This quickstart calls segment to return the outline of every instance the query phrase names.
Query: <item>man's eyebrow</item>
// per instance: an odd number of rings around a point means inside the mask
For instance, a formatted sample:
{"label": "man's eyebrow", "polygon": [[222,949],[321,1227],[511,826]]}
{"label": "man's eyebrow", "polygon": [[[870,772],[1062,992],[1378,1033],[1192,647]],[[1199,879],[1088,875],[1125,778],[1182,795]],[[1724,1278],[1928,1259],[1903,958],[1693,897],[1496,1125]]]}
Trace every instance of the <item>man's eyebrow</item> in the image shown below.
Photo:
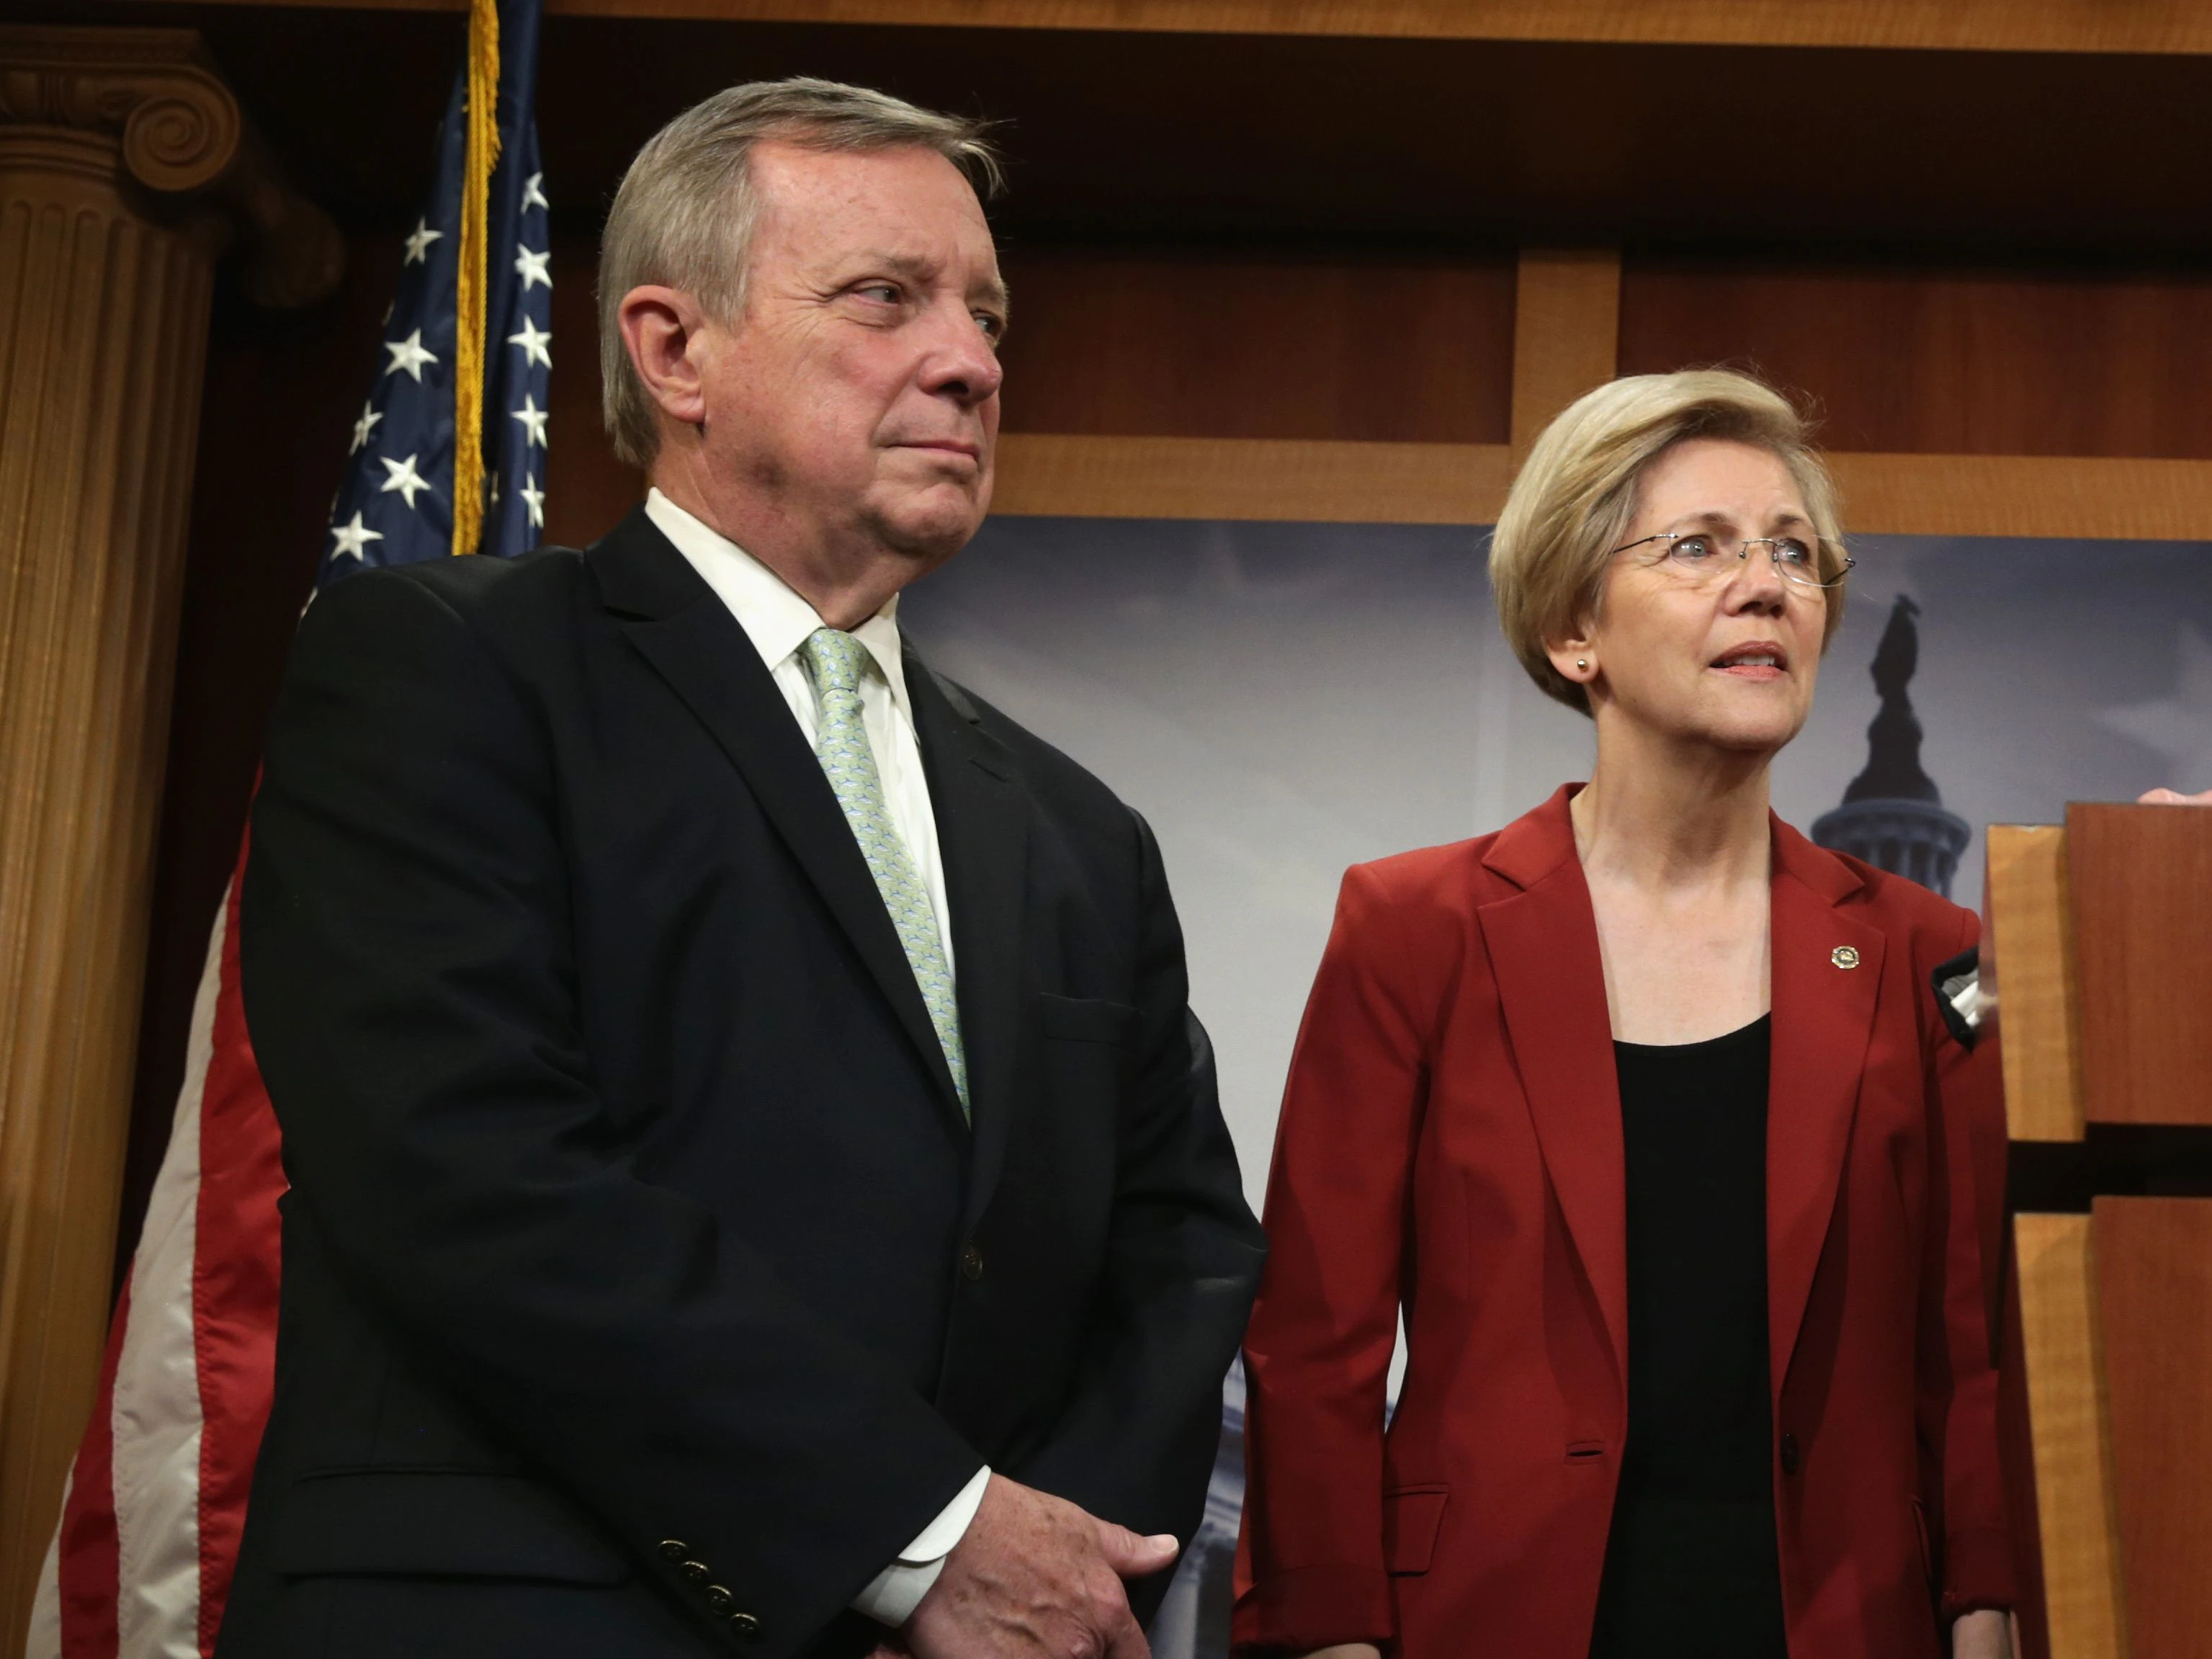
{"label": "man's eyebrow", "polygon": [[[863,256],[863,262],[870,268],[918,284],[931,282],[939,275],[939,267],[933,262],[917,255],[877,250]],[[971,286],[969,295],[992,303],[1004,316],[1011,312],[1011,292],[1003,278],[995,275]]]}
{"label": "man's eyebrow", "polygon": [[910,280],[927,280],[937,275],[937,267],[930,261],[917,255],[878,250],[861,255],[861,262],[869,267]]}

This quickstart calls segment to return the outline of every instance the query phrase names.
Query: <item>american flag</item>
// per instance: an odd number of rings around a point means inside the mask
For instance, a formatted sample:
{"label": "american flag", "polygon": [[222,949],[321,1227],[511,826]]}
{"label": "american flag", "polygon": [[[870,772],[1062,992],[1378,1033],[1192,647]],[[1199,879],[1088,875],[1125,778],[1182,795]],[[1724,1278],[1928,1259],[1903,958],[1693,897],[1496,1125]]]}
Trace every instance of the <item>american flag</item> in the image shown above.
{"label": "american flag", "polygon": [[[243,845],[208,947],[168,1146],[112,1323],[92,1419],[78,1450],[34,1600],[25,1659],[179,1659],[211,1655],[232,1576],[254,1462],[271,1396],[279,1263],[278,1198],[284,1189],[277,1127],[255,1063],[240,1000],[237,924]],[[467,173],[467,65],[456,76],[438,143],[436,181],[404,244],[404,264],[317,574],[316,592],[362,568],[447,556],[453,549],[458,278]],[[536,545],[543,523],[550,313],[550,236],[533,108],[540,0],[499,0],[498,159],[487,201],[482,442],[485,507],[477,551],[509,556]]]}

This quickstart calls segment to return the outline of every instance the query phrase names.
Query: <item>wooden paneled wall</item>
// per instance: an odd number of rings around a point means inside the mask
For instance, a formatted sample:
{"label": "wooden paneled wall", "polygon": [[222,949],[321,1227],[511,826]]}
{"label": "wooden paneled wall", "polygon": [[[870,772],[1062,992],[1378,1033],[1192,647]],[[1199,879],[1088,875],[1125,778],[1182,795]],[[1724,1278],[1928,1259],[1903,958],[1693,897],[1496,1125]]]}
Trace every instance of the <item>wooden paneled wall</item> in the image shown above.
{"label": "wooden paneled wall", "polygon": [[[1588,250],[1548,252],[1095,248],[1015,245],[1006,259],[1016,294],[1000,502],[1002,512],[1486,522],[1503,499],[1515,452],[1559,404],[1604,374],[1722,361],[1754,364],[1820,407],[1857,529],[2212,536],[2211,400],[2194,394],[2195,342],[2212,338],[2212,271],[1966,270],[1934,266],[1691,263]],[[305,318],[224,310],[210,351],[130,1190],[124,1208],[127,1245],[165,1133],[205,929],[236,842],[263,726],[374,351],[397,243],[383,227],[358,232],[344,293]],[[588,216],[556,218],[549,540],[589,541],[639,499],[642,481],[614,459],[600,431],[592,296],[597,228]]]}
{"label": "wooden paneled wall", "polygon": [[[2212,272],[1955,270],[1929,265],[1701,264],[1586,251],[1503,254],[1410,257],[1016,248],[1006,259],[1018,302],[1008,362],[1001,512],[1487,521],[1501,501],[1513,454],[1569,395],[1605,375],[1725,362],[1765,374],[1812,409],[1844,484],[1849,524],[1858,531],[2212,538],[2212,403],[2196,390],[2199,341],[2212,340]],[[589,296],[593,243],[580,227],[557,236],[556,423],[547,528],[556,539],[588,538],[636,494],[636,483],[599,447]]]}
{"label": "wooden paneled wall", "polygon": [[1516,262],[1508,255],[1414,260],[1358,257],[1032,252],[1016,250],[1003,261],[1016,303],[1006,356],[1005,429],[1017,433],[1480,444],[1508,441],[1515,343]]}
{"label": "wooden paneled wall", "polygon": [[1814,402],[1823,418],[1823,442],[1847,452],[2041,456],[2212,458],[2212,400],[2203,394],[2206,344],[2212,342],[2212,272],[1963,271],[1927,267],[1699,264],[1629,258],[1622,273],[1620,363],[1622,373],[1658,372],[1698,362],[1749,363]]}

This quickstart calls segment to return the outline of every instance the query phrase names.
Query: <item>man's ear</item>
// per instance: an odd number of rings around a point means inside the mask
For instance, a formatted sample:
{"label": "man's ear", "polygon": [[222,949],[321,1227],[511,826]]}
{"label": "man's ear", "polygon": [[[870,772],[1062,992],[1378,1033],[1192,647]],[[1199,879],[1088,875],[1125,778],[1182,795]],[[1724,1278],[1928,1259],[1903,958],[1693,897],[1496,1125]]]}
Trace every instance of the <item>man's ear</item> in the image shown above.
{"label": "man's ear", "polygon": [[707,412],[700,355],[704,314],[691,295],[659,285],[641,285],[624,294],[617,315],[629,357],[647,394],[672,422],[696,428],[705,421]]}

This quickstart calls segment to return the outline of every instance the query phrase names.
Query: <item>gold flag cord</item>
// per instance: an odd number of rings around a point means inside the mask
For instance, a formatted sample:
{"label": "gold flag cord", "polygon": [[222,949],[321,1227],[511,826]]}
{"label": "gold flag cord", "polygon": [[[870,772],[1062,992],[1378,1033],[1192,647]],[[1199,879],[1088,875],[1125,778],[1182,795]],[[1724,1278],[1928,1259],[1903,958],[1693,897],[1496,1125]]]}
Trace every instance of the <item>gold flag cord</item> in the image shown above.
{"label": "gold flag cord", "polygon": [[465,155],[458,252],[457,331],[454,364],[455,424],[452,553],[458,555],[475,553],[482,535],[485,482],[482,428],[488,297],[488,214],[489,184],[498,154],[499,24],[495,0],[471,0],[468,43]]}

